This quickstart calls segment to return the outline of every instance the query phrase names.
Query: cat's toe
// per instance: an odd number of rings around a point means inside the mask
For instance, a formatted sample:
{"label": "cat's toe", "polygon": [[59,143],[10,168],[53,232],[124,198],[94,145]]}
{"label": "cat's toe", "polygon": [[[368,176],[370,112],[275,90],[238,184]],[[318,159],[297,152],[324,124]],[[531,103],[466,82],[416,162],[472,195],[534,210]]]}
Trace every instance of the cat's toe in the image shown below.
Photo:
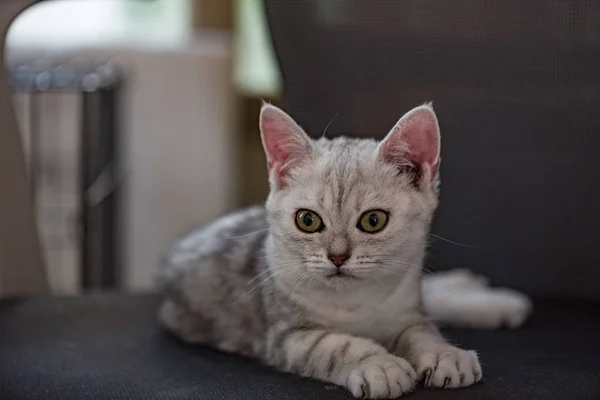
{"label": "cat's toe", "polygon": [[517,328],[524,324],[531,313],[533,308],[531,300],[526,296],[518,292],[509,289],[501,288],[494,288],[480,295],[482,308],[480,317],[474,321],[475,327],[494,329],[506,327],[511,328]]}
{"label": "cat's toe", "polygon": [[362,399],[370,397],[369,389],[365,378],[363,375],[354,371],[350,376],[348,380],[348,389],[352,394],[356,398]]}
{"label": "cat's toe", "polygon": [[480,363],[477,355],[475,351],[459,350],[457,360],[457,366],[459,371],[460,379],[459,387],[465,387],[470,386],[477,382],[481,380],[482,376],[482,372]]}
{"label": "cat's toe", "polygon": [[516,328],[522,325],[530,315],[533,309],[533,305],[530,299],[526,296],[518,292],[508,289],[498,288],[496,291],[502,310],[501,312],[503,316],[503,325],[512,328]]}
{"label": "cat's toe", "polygon": [[452,353],[445,353],[440,355],[439,360],[432,378],[430,382],[431,386],[439,388],[455,388],[460,386],[460,374],[457,363],[457,355]]}
{"label": "cat's toe", "polygon": [[355,397],[359,398],[382,399],[394,399],[414,389],[416,378],[416,373],[413,368],[406,360],[390,355],[378,357],[364,364],[359,366],[353,370],[348,380],[348,388]]}
{"label": "cat's toe", "polygon": [[438,350],[440,351],[426,353],[421,355],[417,363],[417,371],[422,382],[425,387],[445,388],[454,388],[470,386],[481,379],[482,375],[481,369],[476,352],[463,350],[450,346]]}

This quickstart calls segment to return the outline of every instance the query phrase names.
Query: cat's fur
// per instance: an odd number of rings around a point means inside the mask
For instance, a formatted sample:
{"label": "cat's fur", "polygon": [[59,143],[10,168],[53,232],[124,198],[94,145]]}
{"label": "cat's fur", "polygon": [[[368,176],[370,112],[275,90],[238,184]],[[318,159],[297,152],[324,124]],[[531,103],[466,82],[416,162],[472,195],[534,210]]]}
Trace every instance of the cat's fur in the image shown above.
{"label": "cat's fur", "polygon": [[[311,140],[289,116],[274,106],[264,105],[261,114],[261,131],[268,162],[271,190],[265,208],[255,207],[230,215],[177,241],[168,255],[160,276],[166,296],[158,314],[161,324],[185,341],[213,346],[224,351],[251,356],[279,369],[345,386],[357,397],[395,398],[414,389],[419,380],[429,387],[452,388],[472,385],[483,377],[477,354],[448,344],[431,323],[425,311],[445,322],[477,327],[493,328],[503,324],[518,325],[528,316],[530,306],[526,298],[512,292],[492,292],[482,280],[463,271],[443,274],[422,283],[422,267],[429,227],[437,202],[435,183],[439,161],[439,128],[433,109],[428,105],[418,107],[404,116],[380,144],[374,140],[346,138]],[[371,234],[359,230],[356,223],[364,211],[379,209],[389,212],[389,222],[379,233]],[[326,228],[316,233],[301,232],[295,224],[295,214],[300,209],[308,209],[320,214]],[[351,276],[332,276],[338,270],[328,256],[350,255],[340,269]],[[477,305],[470,303],[468,295],[475,296]]]}

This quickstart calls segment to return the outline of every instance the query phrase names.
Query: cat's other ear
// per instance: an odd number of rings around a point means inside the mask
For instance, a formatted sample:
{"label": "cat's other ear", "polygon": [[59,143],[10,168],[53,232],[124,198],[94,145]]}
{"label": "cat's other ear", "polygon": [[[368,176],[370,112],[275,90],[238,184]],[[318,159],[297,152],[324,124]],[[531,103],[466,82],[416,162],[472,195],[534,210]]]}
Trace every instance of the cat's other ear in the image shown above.
{"label": "cat's other ear", "polygon": [[263,146],[266,154],[268,170],[271,183],[276,185],[277,188],[282,188],[285,184],[288,172],[294,167],[307,161],[311,157],[313,144],[311,140],[302,129],[290,116],[280,109],[270,104],[263,104],[260,114],[260,119],[259,123]]}
{"label": "cat's other ear", "polygon": [[402,117],[378,146],[378,154],[387,162],[397,165],[400,170],[416,173],[415,182],[419,185],[423,184],[430,185],[436,178],[440,162],[440,131],[437,118],[430,104],[425,104],[411,110]]}

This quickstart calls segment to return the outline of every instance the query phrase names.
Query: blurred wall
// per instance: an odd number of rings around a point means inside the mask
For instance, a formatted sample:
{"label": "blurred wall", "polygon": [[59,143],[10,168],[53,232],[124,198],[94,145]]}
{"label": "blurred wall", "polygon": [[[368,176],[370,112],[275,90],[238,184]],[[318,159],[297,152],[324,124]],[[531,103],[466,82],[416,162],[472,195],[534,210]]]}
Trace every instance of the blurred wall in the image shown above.
{"label": "blurred wall", "polygon": [[234,134],[236,127],[236,103],[230,76],[230,56],[228,43],[223,42],[217,48],[175,52],[168,54],[139,53],[130,55],[136,66],[136,77],[128,96],[129,142],[126,148],[129,167],[126,174],[128,192],[124,213],[127,219],[125,247],[127,251],[125,280],[131,288],[148,288],[152,283],[152,276],[161,253],[175,237],[199,223],[206,222],[236,207],[235,185],[237,166]]}

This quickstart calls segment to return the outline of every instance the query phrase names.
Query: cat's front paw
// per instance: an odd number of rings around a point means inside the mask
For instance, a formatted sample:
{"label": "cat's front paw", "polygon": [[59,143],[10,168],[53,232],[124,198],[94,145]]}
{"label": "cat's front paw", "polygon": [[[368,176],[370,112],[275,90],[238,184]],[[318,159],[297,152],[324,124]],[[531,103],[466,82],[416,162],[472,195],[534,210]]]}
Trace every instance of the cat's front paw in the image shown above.
{"label": "cat's front paw", "polygon": [[415,388],[417,375],[413,367],[405,359],[388,354],[375,355],[361,362],[352,370],[348,379],[348,388],[356,398],[382,399],[395,399],[403,394],[411,391]]}
{"label": "cat's front paw", "polygon": [[463,350],[449,345],[439,347],[435,352],[426,352],[420,355],[416,361],[416,367],[419,378],[423,383],[425,387],[446,388],[456,388],[469,386],[481,380],[482,376],[482,370],[477,355],[474,351]]}

